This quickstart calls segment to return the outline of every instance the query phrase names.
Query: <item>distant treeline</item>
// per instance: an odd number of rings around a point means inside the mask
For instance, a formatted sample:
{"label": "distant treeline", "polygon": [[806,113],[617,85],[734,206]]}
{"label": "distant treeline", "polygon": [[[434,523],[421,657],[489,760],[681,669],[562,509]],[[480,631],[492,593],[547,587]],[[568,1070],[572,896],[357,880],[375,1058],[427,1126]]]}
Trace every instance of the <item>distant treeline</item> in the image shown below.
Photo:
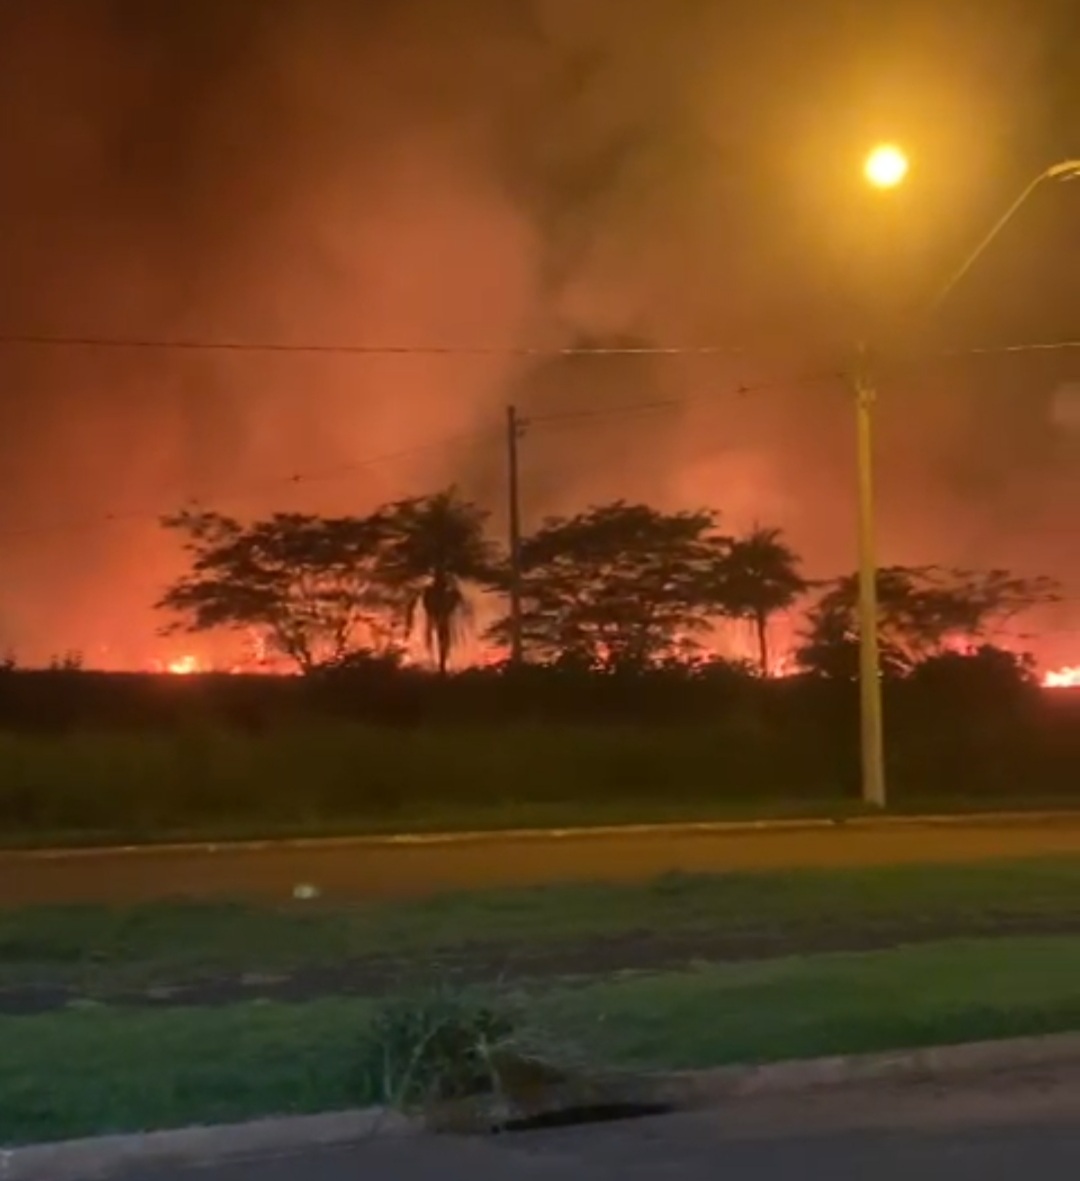
{"label": "distant treeline", "polygon": [[[716,509],[671,512],[619,500],[546,521],[509,554],[489,535],[487,512],[450,490],[381,506],[368,516],[333,518],[284,513],[246,522],[211,511],[188,509],[164,522],[182,537],[190,568],[158,601],[172,632],[243,634],[261,652],[307,674],[374,657],[401,660],[419,638],[435,668],[447,673],[468,636],[493,655],[520,652],[521,663],[572,666],[597,672],[631,672],[699,661],[715,650],[716,628],[737,623],[753,634],[757,668],[766,675],[778,670],[770,632],[777,617],[794,612],[805,617],[788,664],[819,676],[847,679],[858,669],[858,579],[854,574],[822,581],[805,578],[800,558],[779,528],[759,526],[737,537],[724,534]],[[1004,569],[973,570],[927,566],[881,567],[877,573],[880,664],[886,675],[904,675],[928,657],[983,644],[1026,614],[1059,599],[1059,588],[1052,578],[1020,576]],[[482,591],[496,596],[508,613],[476,635],[474,601]]]}

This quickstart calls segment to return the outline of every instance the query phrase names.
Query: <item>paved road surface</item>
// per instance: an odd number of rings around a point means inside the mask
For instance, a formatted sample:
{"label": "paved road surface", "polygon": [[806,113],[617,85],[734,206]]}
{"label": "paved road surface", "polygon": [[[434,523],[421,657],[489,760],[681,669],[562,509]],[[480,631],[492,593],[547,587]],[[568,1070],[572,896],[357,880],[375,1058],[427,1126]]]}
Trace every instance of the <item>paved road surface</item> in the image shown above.
{"label": "paved road surface", "polygon": [[796,1181],[817,1177],[840,1181],[1073,1181],[1080,1176],[1080,1071],[1067,1078],[1003,1082],[987,1091],[949,1091],[938,1088],[875,1088],[872,1094],[841,1095],[814,1100],[753,1101],[729,1111],[474,1141],[373,1142],[352,1148],[215,1169],[136,1173],[123,1181],[357,1181],[609,1181],[675,1181]]}
{"label": "paved road surface", "polygon": [[266,845],[255,848],[201,847],[51,855],[0,852],[0,905],[82,902],[132,903],[172,897],[289,897],[297,883],[315,884],[328,899],[386,899],[429,895],[445,891],[590,880],[621,881],[641,880],[678,870],[689,872],[967,860],[1080,853],[1080,818],[1066,819],[866,827],[858,825],[731,832],[632,832],[616,835],[572,835],[548,838],[513,836],[415,844],[369,841]]}

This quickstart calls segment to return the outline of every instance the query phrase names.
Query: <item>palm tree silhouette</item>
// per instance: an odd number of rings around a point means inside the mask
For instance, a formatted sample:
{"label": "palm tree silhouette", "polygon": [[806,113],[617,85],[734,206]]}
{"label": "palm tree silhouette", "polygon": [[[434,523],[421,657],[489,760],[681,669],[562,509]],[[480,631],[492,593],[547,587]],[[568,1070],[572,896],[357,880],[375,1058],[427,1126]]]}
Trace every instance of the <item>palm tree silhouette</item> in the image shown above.
{"label": "palm tree silhouette", "polygon": [[771,670],[768,631],[773,616],[789,608],[807,590],[809,585],[800,572],[801,558],[784,540],[781,529],[755,526],[747,535],[730,541],[719,563],[720,591],[724,612],[730,617],[749,621],[753,626],[757,641],[759,666],[762,676],[768,676]]}
{"label": "palm tree silhouette", "polygon": [[402,617],[407,636],[421,622],[426,648],[434,659],[440,675],[445,675],[452,655],[467,633],[473,615],[468,585],[489,582],[495,562],[494,547],[484,534],[488,513],[459,496],[454,487],[432,495],[397,502],[384,514],[389,534],[385,563],[387,581],[396,588],[402,602]]}

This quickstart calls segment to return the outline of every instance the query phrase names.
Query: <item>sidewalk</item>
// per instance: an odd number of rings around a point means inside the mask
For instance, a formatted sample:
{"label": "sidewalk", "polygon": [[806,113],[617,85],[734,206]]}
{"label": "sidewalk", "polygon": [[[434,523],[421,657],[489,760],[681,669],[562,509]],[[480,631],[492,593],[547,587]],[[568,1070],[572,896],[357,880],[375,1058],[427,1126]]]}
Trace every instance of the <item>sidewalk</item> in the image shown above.
{"label": "sidewalk", "polygon": [[345,1149],[204,1169],[131,1173],[116,1181],[356,1181],[577,1181],[675,1178],[684,1181],[788,1181],[820,1176],[842,1181],[1026,1181],[1032,1175],[1043,1181],[1080,1177],[1080,1068],[1048,1074],[1032,1072],[962,1085],[874,1086],[858,1090],[740,1101],[718,1111],[475,1140],[451,1138],[371,1141]]}

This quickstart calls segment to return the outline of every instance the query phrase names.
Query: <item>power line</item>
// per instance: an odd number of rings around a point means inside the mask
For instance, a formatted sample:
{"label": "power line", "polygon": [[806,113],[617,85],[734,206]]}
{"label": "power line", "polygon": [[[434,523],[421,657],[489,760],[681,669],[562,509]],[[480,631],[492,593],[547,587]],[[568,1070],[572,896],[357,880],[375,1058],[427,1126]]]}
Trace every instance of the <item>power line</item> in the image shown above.
{"label": "power line", "polygon": [[[458,443],[486,437],[494,438],[496,432],[490,429],[452,435],[423,444],[391,452],[382,453],[332,467],[280,475],[221,490],[214,494],[222,499],[231,500],[256,494],[286,485],[310,484],[331,480],[383,463],[387,463],[440,449]],[[115,511],[66,522],[0,531],[0,539],[84,532],[130,522],[159,521],[164,510],[158,509]]]}
{"label": "power line", "polygon": [[[225,500],[233,500],[287,486],[316,483],[335,479],[378,464],[407,458],[459,443],[497,435],[495,427],[455,434],[412,447],[380,454],[314,471],[285,473],[217,491],[214,495]],[[63,522],[0,531],[0,540],[56,534],[66,535],[111,527],[120,524],[160,520],[163,509],[150,509],[113,511]],[[714,393],[588,410],[537,416],[525,419],[523,425],[572,422],[671,408],[713,399],[718,395]],[[725,392],[739,396],[835,376],[835,374],[819,375],[738,385]]]}
{"label": "power line", "polygon": [[[613,407],[598,410],[522,419],[525,425],[569,422],[574,423],[581,419],[589,420],[618,415],[622,410],[642,412],[715,402],[718,396],[725,394],[739,397],[832,381],[847,381],[846,374],[833,370],[794,376],[784,379],[772,379],[751,384],[746,383],[724,390],[655,402],[631,403],[623,407]],[[677,459],[696,464],[709,458],[736,450],[730,439],[711,439],[703,447],[699,445],[688,451],[684,449],[679,451]],[[546,463],[538,470],[534,468],[528,474],[551,476],[571,472],[580,466],[580,461],[565,460],[554,464]],[[669,459],[662,452],[653,451],[649,457],[662,463]]]}
{"label": "power line", "polygon": [[[514,345],[360,344],[332,342],[253,341],[187,338],[125,337],[56,334],[0,333],[0,346],[35,348],[61,348],[120,351],[207,352],[393,357],[485,357],[494,356],[540,358],[561,357],[725,357],[746,356],[748,351],[744,346],[706,344],[642,345],[572,345],[566,346]],[[1080,339],[1051,342],[1033,342],[996,346],[974,346],[936,351],[926,357],[951,357],[1074,350],[1080,349]]]}
{"label": "power line", "polygon": [[945,350],[935,355],[946,357],[975,356],[1055,352],[1080,349],[1080,339],[1054,342],[1036,342],[997,346],[976,346],[953,350]]}
{"label": "power line", "polygon": [[[729,389],[688,396],[531,416],[526,412],[522,419],[522,426],[585,422],[669,410],[716,400],[721,395],[741,397],[846,378],[838,369],[751,383],[738,383]],[[219,490],[212,494],[228,501],[290,485],[310,484],[336,479],[378,464],[396,461],[459,443],[497,435],[494,427],[447,436],[403,449],[378,454],[328,468],[286,473]],[[69,521],[0,531],[0,539],[83,532],[136,521],[160,520],[163,509],[113,511]],[[561,350],[564,355],[717,355],[723,350],[706,347],[692,349],[616,347]],[[422,355],[432,350],[423,349],[380,350],[357,346],[355,351],[346,346],[240,345],[188,343],[175,346],[185,348],[240,348],[245,350],[306,351],[412,352]],[[1080,342],[1006,347],[1003,351],[1080,347]],[[107,347],[169,347],[173,345],[149,342],[105,342]],[[82,345],[83,341],[76,338],[16,338],[36,342]],[[714,445],[696,459],[725,450],[727,445]],[[541,355],[540,350],[517,350],[524,355]],[[470,350],[441,350],[449,355]],[[0,344],[13,340],[0,335]]]}
{"label": "power line", "polygon": [[483,357],[492,356],[543,358],[547,357],[664,356],[676,357],[745,355],[745,350],[739,347],[710,345],[514,346],[488,346],[404,344],[392,345],[146,338],[20,334],[0,334],[0,346],[108,350],[290,354],[361,356]]}
{"label": "power line", "polygon": [[676,408],[683,404],[684,400],[676,399],[667,399],[648,402],[633,403],[590,410],[562,412],[531,416],[527,419],[528,425],[545,425],[550,423],[573,422],[617,416],[624,414],[635,414]]}
{"label": "power line", "polygon": [[839,371],[825,371],[816,373],[794,376],[782,379],[771,379],[755,383],[740,383],[728,389],[711,391],[705,394],[604,407],[587,410],[528,416],[527,425],[544,425],[550,423],[572,422],[667,410],[714,400],[722,396],[743,397],[755,394],[781,390],[843,378]]}

